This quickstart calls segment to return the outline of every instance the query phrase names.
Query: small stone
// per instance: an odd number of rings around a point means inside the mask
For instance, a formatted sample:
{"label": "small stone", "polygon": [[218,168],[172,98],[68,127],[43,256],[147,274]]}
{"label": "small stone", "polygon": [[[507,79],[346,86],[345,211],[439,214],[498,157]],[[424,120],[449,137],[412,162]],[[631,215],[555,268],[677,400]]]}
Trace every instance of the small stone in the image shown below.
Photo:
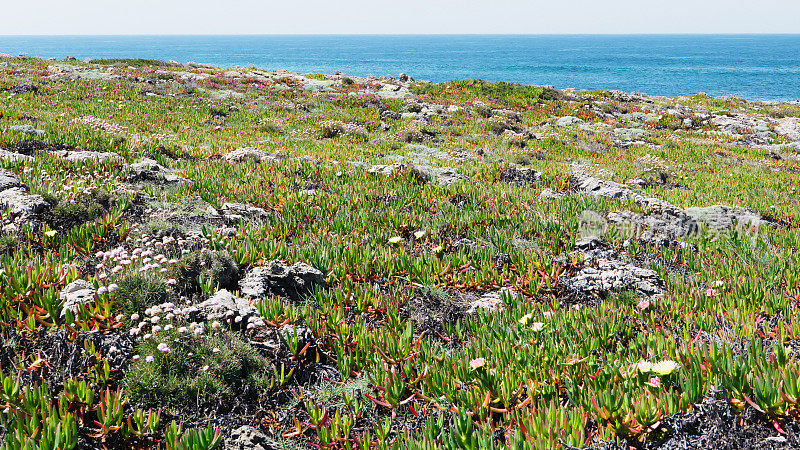
{"label": "small stone", "polygon": [[63,304],[61,316],[64,317],[67,310],[76,313],[80,305],[88,305],[94,302],[95,288],[93,284],[85,280],[80,279],[72,282],[65,287],[60,293],[59,297]]}

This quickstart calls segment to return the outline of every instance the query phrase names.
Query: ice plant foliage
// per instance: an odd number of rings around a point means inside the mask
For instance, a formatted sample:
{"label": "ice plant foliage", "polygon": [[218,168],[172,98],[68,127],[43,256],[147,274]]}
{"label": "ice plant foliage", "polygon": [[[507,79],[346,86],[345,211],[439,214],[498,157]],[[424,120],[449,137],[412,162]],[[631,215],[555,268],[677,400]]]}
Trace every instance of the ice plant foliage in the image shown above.
{"label": "ice plant foliage", "polygon": [[[667,436],[666,418],[694,413],[703,399],[722,398],[741,424],[789,438],[800,414],[800,319],[800,205],[797,154],[800,106],[696,96],[658,98],[608,91],[574,91],[471,80],[441,83],[209,67],[140,60],[83,62],[0,56],[0,331],[4,344],[0,402],[1,449],[129,448],[206,449],[244,446],[241,435],[324,449],[535,448],[587,447],[602,441],[639,449]],[[234,433],[229,424],[254,424]]]}

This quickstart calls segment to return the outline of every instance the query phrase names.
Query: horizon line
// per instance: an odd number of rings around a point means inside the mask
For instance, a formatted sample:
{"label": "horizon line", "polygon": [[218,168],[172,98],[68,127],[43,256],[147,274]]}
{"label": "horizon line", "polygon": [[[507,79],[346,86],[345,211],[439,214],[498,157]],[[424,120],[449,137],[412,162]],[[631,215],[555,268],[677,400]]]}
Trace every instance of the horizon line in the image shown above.
{"label": "horizon line", "polygon": [[399,36],[526,36],[800,36],[800,32],[782,33],[742,32],[670,32],[648,33],[604,33],[599,33],[196,33],[135,33],[113,34],[109,33],[87,34],[0,34],[0,38],[17,37],[142,37],[151,36],[155,37],[174,36],[183,36],[187,37],[198,36],[229,36],[233,37],[250,36]]}

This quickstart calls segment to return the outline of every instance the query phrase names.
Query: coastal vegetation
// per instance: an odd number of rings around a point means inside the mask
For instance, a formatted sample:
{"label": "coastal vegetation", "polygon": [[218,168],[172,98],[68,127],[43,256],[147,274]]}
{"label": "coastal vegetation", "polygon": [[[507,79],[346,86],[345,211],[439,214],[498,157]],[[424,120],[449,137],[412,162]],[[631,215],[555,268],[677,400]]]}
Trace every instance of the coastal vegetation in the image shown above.
{"label": "coastal vegetation", "polygon": [[800,428],[800,228],[800,104],[691,96],[670,98],[610,91],[589,92],[471,80],[435,84],[399,78],[294,73],[134,60],[57,61],[5,56],[0,61],[0,417],[1,449],[150,448],[199,450],[217,448],[446,448],[621,449],[797,447]]}

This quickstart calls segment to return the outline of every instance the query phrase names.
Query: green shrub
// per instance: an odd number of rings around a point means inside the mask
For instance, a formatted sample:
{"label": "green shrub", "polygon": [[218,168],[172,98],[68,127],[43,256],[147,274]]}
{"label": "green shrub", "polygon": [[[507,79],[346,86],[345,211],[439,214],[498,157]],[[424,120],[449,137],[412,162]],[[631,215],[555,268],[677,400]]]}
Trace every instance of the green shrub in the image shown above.
{"label": "green shrub", "polygon": [[181,259],[170,271],[170,276],[176,280],[176,286],[183,295],[192,295],[202,292],[200,280],[216,288],[235,289],[238,281],[239,268],[226,251],[217,252],[208,249],[204,249],[198,252],[192,253]]}
{"label": "green shrub", "polygon": [[[137,348],[138,359],[126,374],[123,383],[131,399],[138,403],[150,405],[165,404],[174,406],[206,403],[212,401],[224,401],[247,392],[256,392],[268,387],[268,377],[272,372],[269,362],[238,335],[227,331],[218,332],[208,335],[196,335],[190,331],[181,332],[174,328],[168,331],[160,331],[144,341]],[[159,343],[169,347],[169,353],[158,349]]]}
{"label": "green shrub", "polygon": [[414,94],[424,96],[434,100],[448,100],[457,96],[458,100],[488,99],[503,102],[513,106],[531,106],[545,100],[555,100],[559,97],[557,91],[551,88],[545,88],[537,86],[531,86],[505,82],[489,82],[479,79],[474,80],[456,80],[444,83],[436,83],[424,84],[411,89]]}
{"label": "green shrub", "polygon": [[150,276],[142,274],[131,274],[122,279],[118,284],[119,288],[115,293],[115,298],[119,309],[127,314],[141,313],[147,308],[154,305],[166,302],[168,298],[167,290],[168,286],[164,280],[160,278],[154,278]]}

